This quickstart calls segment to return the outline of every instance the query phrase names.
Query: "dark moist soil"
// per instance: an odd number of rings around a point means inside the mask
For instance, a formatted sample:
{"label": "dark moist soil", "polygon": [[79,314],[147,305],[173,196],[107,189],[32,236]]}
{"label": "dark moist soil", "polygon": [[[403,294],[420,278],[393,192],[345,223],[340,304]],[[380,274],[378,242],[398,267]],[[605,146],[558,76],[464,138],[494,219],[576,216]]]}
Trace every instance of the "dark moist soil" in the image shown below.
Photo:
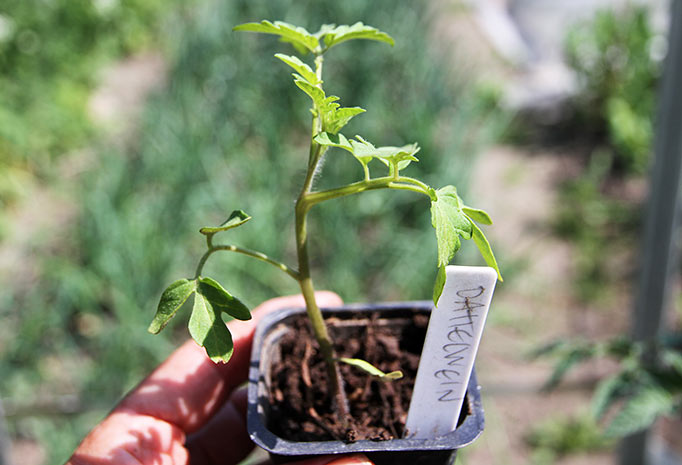
{"label": "dark moist soil", "polygon": [[[267,427],[275,434],[285,439],[302,442],[332,440],[351,442],[365,439],[379,441],[403,437],[408,410],[428,320],[427,314],[419,314],[400,319],[400,326],[390,320],[379,318],[375,315],[363,315],[368,325],[359,328],[352,320],[327,319],[338,356],[366,360],[386,372],[401,370],[404,375],[402,379],[384,382],[370,376],[360,369],[341,363],[341,369],[349,402],[352,419],[349,425],[342,424],[332,410],[326,367],[304,316],[297,317],[293,324],[294,329],[281,338],[281,362],[272,367],[271,375],[272,385],[269,393],[271,408]],[[460,423],[468,412],[466,401],[460,419]]]}

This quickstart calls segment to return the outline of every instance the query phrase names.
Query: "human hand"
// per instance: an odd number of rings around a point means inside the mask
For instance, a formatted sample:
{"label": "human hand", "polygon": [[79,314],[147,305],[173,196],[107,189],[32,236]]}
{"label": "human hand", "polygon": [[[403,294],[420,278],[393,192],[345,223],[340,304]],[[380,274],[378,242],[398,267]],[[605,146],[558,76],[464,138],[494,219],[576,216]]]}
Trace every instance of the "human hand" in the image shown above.
{"label": "human hand", "polygon": [[[246,390],[236,388],[247,380],[252,340],[256,324],[264,315],[281,308],[305,305],[301,296],[290,296],[270,300],[255,308],[252,321],[233,321],[228,324],[234,343],[234,354],[228,364],[215,364],[206,355],[203,349],[192,341],[188,341],[178,349],[136,388],[123,399],[106,418],[91,431],[75,451],[66,465],[182,465],[237,464],[255,448],[246,431]],[[372,464],[363,454],[341,457],[326,456],[299,462],[302,465],[345,465]],[[330,292],[317,292],[316,297],[320,306],[334,306],[342,303],[339,296]]]}

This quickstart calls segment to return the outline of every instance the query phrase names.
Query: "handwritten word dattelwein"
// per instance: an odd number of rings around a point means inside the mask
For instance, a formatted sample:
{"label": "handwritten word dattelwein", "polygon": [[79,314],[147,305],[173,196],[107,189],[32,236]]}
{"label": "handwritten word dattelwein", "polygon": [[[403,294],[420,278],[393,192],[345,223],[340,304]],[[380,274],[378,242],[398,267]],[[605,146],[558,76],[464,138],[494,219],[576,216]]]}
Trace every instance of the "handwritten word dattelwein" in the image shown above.
{"label": "handwritten word dattelwein", "polygon": [[433,374],[434,379],[437,380],[437,385],[446,388],[436,392],[439,402],[446,402],[461,401],[462,397],[458,396],[459,390],[447,387],[462,384],[462,377],[456,367],[461,367],[467,355],[472,349],[474,330],[473,318],[479,318],[474,312],[476,308],[484,307],[485,303],[477,302],[475,299],[481,296],[486,291],[482,285],[477,288],[461,290],[456,292],[457,297],[461,299],[453,302],[453,306],[451,310],[452,315],[446,336],[448,342],[441,346],[442,364],[448,367],[436,370]]}

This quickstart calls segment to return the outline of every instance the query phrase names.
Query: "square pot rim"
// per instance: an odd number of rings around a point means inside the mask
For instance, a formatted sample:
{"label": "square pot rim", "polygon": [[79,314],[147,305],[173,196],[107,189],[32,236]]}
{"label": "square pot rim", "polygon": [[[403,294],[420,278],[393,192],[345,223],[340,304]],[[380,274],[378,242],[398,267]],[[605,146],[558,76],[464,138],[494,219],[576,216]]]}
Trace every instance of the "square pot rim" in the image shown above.
{"label": "square pot rim", "polygon": [[[471,412],[457,429],[445,435],[428,439],[404,438],[381,441],[361,440],[351,443],[336,440],[311,442],[295,442],[280,437],[271,432],[265,425],[259,407],[261,399],[258,398],[259,385],[263,380],[259,373],[260,359],[265,338],[270,330],[280,321],[295,314],[305,312],[301,306],[282,309],[269,314],[258,323],[254,338],[249,370],[247,424],[250,437],[254,443],[272,454],[281,455],[313,455],[363,452],[422,451],[454,450],[466,446],[479,437],[484,428],[484,414],[481,402],[480,390],[474,369],[469,380],[467,391]],[[433,308],[432,301],[402,301],[398,302],[368,303],[364,304],[350,304],[322,309],[324,314],[348,314],[360,311],[403,311],[412,309],[430,312]]]}

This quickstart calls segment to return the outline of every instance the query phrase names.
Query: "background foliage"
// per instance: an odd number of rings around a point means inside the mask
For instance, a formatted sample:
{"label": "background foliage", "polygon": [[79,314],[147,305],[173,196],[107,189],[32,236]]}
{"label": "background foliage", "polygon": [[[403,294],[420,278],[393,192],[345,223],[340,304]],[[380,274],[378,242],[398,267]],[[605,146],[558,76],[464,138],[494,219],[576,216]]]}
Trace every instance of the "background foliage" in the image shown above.
{"label": "background foliage", "polygon": [[655,107],[655,91],[660,72],[660,61],[665,53],[665,39],[655,34],[651,24],[650,9],[645,5],[633,5],[619,11],[610,9],[598,11],[594,18],[575,27],[568,34],[565,43],[565,54],[568,65],[576,72],[581,90],[574,102],[579,127],[604,142],[613,153],[614,167],[620,171],[643,174],[647,169],[653,142],[653,118]]}
{"label": "background foliage", "polygon": [[610,437],[624,437],[651,427],[659,417],[679,415],[682,409],[682,335],[673,333],[662,336],[655,347],[646,347],[644,343],[633,342],[626,337],[621,336],[603,342],[561,341],[549,345],[539,350],[536,355],[550,355],[557,359],[552,376],[546,387],[553,390],[568,372],[578,364],[596,358],[610,358],[616,360],[619,366],[618,371],[602,379],[594,390],[592,401],[592,417],[605,423],[604,434]]}
{"label": "background foliage", "polygon": [[42,177],[51,175],[49,167],[53,159],[85,144],[94,134],[95,129],[88,117],[87,104],[90,93],[96,83],[98,68],[114,58],[131,53],[152,45],[158,35],[166,9],[181,3],[177,1],[143,0],[60,0],[48,2],[40,0],[6,0],[0,7],[0,121],[0,209],[16,195],[26,177],[38,174]]}
{"label": "background foliage", "polygon": [[[645,175],[653,158],[654,112],[657,101],[657,84],[661,70],[661,61],[666,51],[666,39],[655,34],[651,25],[651,12],[647,6],[631,6],[623,11],[600,11],[593,20],[572,31],[566,41],[567,60],[581,80],[582,93],[574,100],[581,127],[590,128],[596,148],[591,152],[587,166],[580,178],[569,181],[560,192],[561,207],[557,211],[554,230],[577,245],[577,264],[576,293],[586,304],[603,297],[616,285],[632,280],[635,275],[634,268],[622,264],[635,262],[638,257],[631,254],[637,245],[637,236],[643,211],[641,203],[616,197],[614,187]],[[662,416],[678,416],[682,408],[682,356],[679,329],[666,327],[666,332],[650,347],[631,341],[629,335],[596,342],[574,341],[556,343],[539,350],[556,358],[554,370],[547,387],[554,388],[574,366],[599,357],[615,360],[619,369],[599,381],[592,398],[592,416],[603,423],[606,436],[621,438],[650,427]],[[624,249],[629,256],[628,261],[618,260]]]}

